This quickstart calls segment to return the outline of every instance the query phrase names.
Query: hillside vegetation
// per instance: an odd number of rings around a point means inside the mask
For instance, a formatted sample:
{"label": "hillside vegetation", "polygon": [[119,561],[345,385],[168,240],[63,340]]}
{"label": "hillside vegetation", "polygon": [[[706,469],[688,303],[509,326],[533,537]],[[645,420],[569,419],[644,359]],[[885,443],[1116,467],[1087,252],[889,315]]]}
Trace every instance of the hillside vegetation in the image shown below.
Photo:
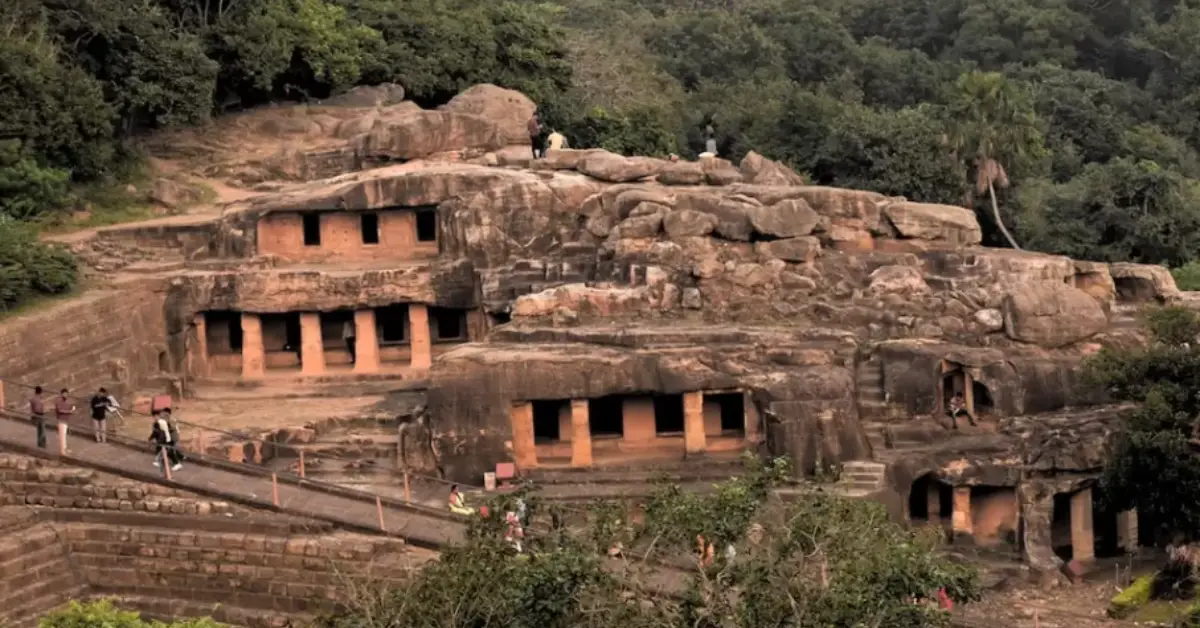
{"label": "hillside vegetation", "polygon": [[[565,132],[576,146],[600,146],[624,153],[695,155],[703,146],[704,126],[714,125],[721,155],[736,159],[751,148],[792,165],[816,183],[862,188],[923,201],[964,204],[977,208],[988,242],[1099,260],[1161,263],[1178,268],[1200,257],[1200,116],[1200,0],[554,0],[550,2],[457,0],[10,0],[0,10],[0,215],[38,221],[78,205],[74,185],[123,180],[137,160],[136,137],[168,126],[203,124],[213,115],[279,100],[313,101],[362,83],[397,82],[422,106],[436,106],[471,84],[490,82],[524,91],[540,104],[549,125]],[[1179,277],[1200,277],[1195,266]]]}

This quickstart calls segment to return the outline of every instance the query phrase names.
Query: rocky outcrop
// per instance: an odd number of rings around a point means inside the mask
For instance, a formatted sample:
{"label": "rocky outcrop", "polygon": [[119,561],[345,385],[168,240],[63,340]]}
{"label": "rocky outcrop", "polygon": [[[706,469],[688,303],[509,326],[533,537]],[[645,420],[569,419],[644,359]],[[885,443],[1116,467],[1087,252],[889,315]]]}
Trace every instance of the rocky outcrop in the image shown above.
{"label": "rocky outcrop", "polygon": [[955,206],[906,202],[888,203],[884,209],[884,214],[902,237],[945,242],[963,246],[977,245],[981,242],[982,233],[974,213],[967,209]]}
{"label": "rocky outcrop", "polygon": [[378,120],[370,130],[355,140],[356,151],[363,158],[388,161],[417,159],[438,153],[468,150],[484,152],[501,148],[508,143],[496,123],[482,116],[446,111],[418,111],[397,117]]}
{"label": "rocky outcrop", "polygon": [[1180,298],[1180,293],[1171,274],[1166,268],[1154,265],[1127,263],[1112,263],[1110,269],[1118,297],[1125,301],[1149,301],[1168,302]]}
{"label": "rocky outcrop", "polygon": [[465,114],[486,119],[496,126],[501,140],[505,144],[530,145],[530,139],[527,129],[527,124],[536,109],[535,103],[522,93],[490,84],[480,84],[469,88],[457,95],[439,109],[447,112]]}
{"label": "rocky outcrop", "polygon": [[802,199],[786,199],[767,207],[754,207],[747,212],[751,224],[758,234],[769,237],[790,238],[809,235],[821,222],[821,217]]}
{"label": "rocky outcrop", "polygon": [[359,86],[321,101],[319,105],[329,107],[348,107],[363,108],[387,106],[399,103],[404,100],[405,92],[403,86],[393,83],[383,83],[375,86]]}
{"label": "rocky outcrop", "polygon": [[804,186],[803,178],[787,167],[779,163],[766,158],[754,151],[749,151],[740,163],[740,174],[745,182],[758,185],[787,186]]}
{"label": "rocky outcrop", "polygon": [[666,166],[668,162],[658,159],[646,157],[625,157],[605,151],[594,151],[579,161],[577,167],[578,171],[591,177],[605,182],[622,183],[636,181],[659,174]]}
{"label": "rocky outcrop", "polygon": [[1015,287],[1004,300],[1005,331],[1010,338],[1051,348],[1058,348],[1091,337],[1104,329],[1108,323],[1105,313],[1099,302],[1082,290],[1059,283],[1041,282]]}

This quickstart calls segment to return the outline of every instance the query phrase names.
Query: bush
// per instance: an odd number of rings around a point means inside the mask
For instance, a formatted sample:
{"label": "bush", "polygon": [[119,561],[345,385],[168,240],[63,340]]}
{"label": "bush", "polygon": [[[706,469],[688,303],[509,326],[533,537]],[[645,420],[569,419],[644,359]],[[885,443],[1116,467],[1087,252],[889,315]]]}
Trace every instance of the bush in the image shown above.
{"label": "bush", "polygon": [[61,294],[69,291],[76,285],[78,278],[78,268],[74,256],[64,248],[39,242],[33,227],[0,215],[0,310],[8,310],[35,296]]}
{"label": "bush", "polygon": [[1171,270],[1171,273],[1176,282],[1178,289],[1185,291],[1195,291],[1200,290],[1200,261],[1192,261]]}
{"label": "bush", "polygon": [[121,610],[109,600],[99,600],[83,603],[72,601],[67,605],[44,616],[39,623],[39,628],[222,628],[226,626],[208,618],[190,619],[168,623],[143,621],[139,613]]}
{"label": "bush", "polygon": [[1111,599],[1107,612],[1110,617],[1116,619],[1122,619],[1128,617],[1136,610],[1150,601],[1155,577],[1154,573],[1136,579],[1127,587]]}
{"label": "bush", "polygon": [[1152,337],[1159,342],[1173,347],[1195,342],[1197,337],[1200,333],[1200,316],[1185,307],[1169,306],[1151,310],[1147,316],[1147,327]]}
{"label": "bush", "polygon": [[40,166],[34,159],[24,153],[21,143],[17,141],[0,141],[0,214],[19,220],[26,220],[40,218],[65,206],[69,198],[68,187],[70,175],[68,171]]}

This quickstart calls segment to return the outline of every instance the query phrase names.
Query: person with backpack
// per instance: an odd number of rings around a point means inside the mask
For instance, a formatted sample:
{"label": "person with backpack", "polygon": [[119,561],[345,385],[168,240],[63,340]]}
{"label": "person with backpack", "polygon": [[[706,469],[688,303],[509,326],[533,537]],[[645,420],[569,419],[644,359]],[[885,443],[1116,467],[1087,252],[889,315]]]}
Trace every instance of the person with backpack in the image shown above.
{"label": "person with backpack", "polygon": [[538,112],[535,110],[532,116],[527,123],[527,130],[529,134],[531,142],[533,158],[537,159],[544,156],[544,146],[542,142],[542,131],[541,124]]}
{"label": "person with backpack", "polygon": [[165,457],[172,471],[177,471],[181,469],[181,463],[178,450],[176,446],[178,437],[178,429],[172,427],[169,410],[164,410],[156,414],[152,427],[152,431],[149,440],[156,444],[156,450],[155,459],[153,463],[155,467],[161,467],[163,457]]}

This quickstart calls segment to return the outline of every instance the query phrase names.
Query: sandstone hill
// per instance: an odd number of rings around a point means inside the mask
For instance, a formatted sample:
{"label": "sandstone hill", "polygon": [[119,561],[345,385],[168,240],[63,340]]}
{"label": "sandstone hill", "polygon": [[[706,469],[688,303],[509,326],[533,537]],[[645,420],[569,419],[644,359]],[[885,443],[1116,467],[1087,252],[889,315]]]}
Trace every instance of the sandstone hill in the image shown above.
{"label": "sandstone hill", "polygon": [[[215,390],[355,389],[371,382],[424,395],[429,444],[401,452],[424,472],[476,484],[500,462],[554,482],[585,482],[616,469],[641,470],[665,463],[714,465],[748,448],[792,458],[799,477],[821,469],[842,469],[842,490],[886,502],[896,517],[937,523],[984,546],[1015,549],[1035,568],[1052,569],[1067,555],[1086,562],[1102,544],[1136,544],[1136,513],[1109,513],[1119,534],[1093,533],[1091,491],[1119,410],[1077,381],[1080,360],[1104,346],[1143,342],[1138,319],[1146,305],[1193,301],[1160,266],[1103,263],[982,246],[980,225],[969,209],[807,184],[786,166],[752,152],[736,165],[721,158],[676,162],[591,149],[555,151],[533,160],[522,126],[535,105],[521,94],[486,85],[471,88],[439,110],[422,110],[385,85],[316,105],[267,108],[221,120],[213,128],[160,136],[150,145],[156,156],[179,170],[239,192],[187,215],[100,230],[72,242],[90,266],[96,288],[77,301],[0,326],[0,377],[83,387],[106,385],[128,394],[164,387],[193,402]],[[980,425],[952,427],[944,408],[958,392]],[[244,437],[258,443],[256,463],[272,464],[264,434],[247,415]],[[271,436],[271,442],[312,447],[301,423]],[[272,397],[274,417],[306,403],[301,394]],[[37,358],[43,341],[70,349],[52,363]],[[358,330],[352,356],[342,331],[348,323]],[[10,382],[9,405],[20,395]]]}

